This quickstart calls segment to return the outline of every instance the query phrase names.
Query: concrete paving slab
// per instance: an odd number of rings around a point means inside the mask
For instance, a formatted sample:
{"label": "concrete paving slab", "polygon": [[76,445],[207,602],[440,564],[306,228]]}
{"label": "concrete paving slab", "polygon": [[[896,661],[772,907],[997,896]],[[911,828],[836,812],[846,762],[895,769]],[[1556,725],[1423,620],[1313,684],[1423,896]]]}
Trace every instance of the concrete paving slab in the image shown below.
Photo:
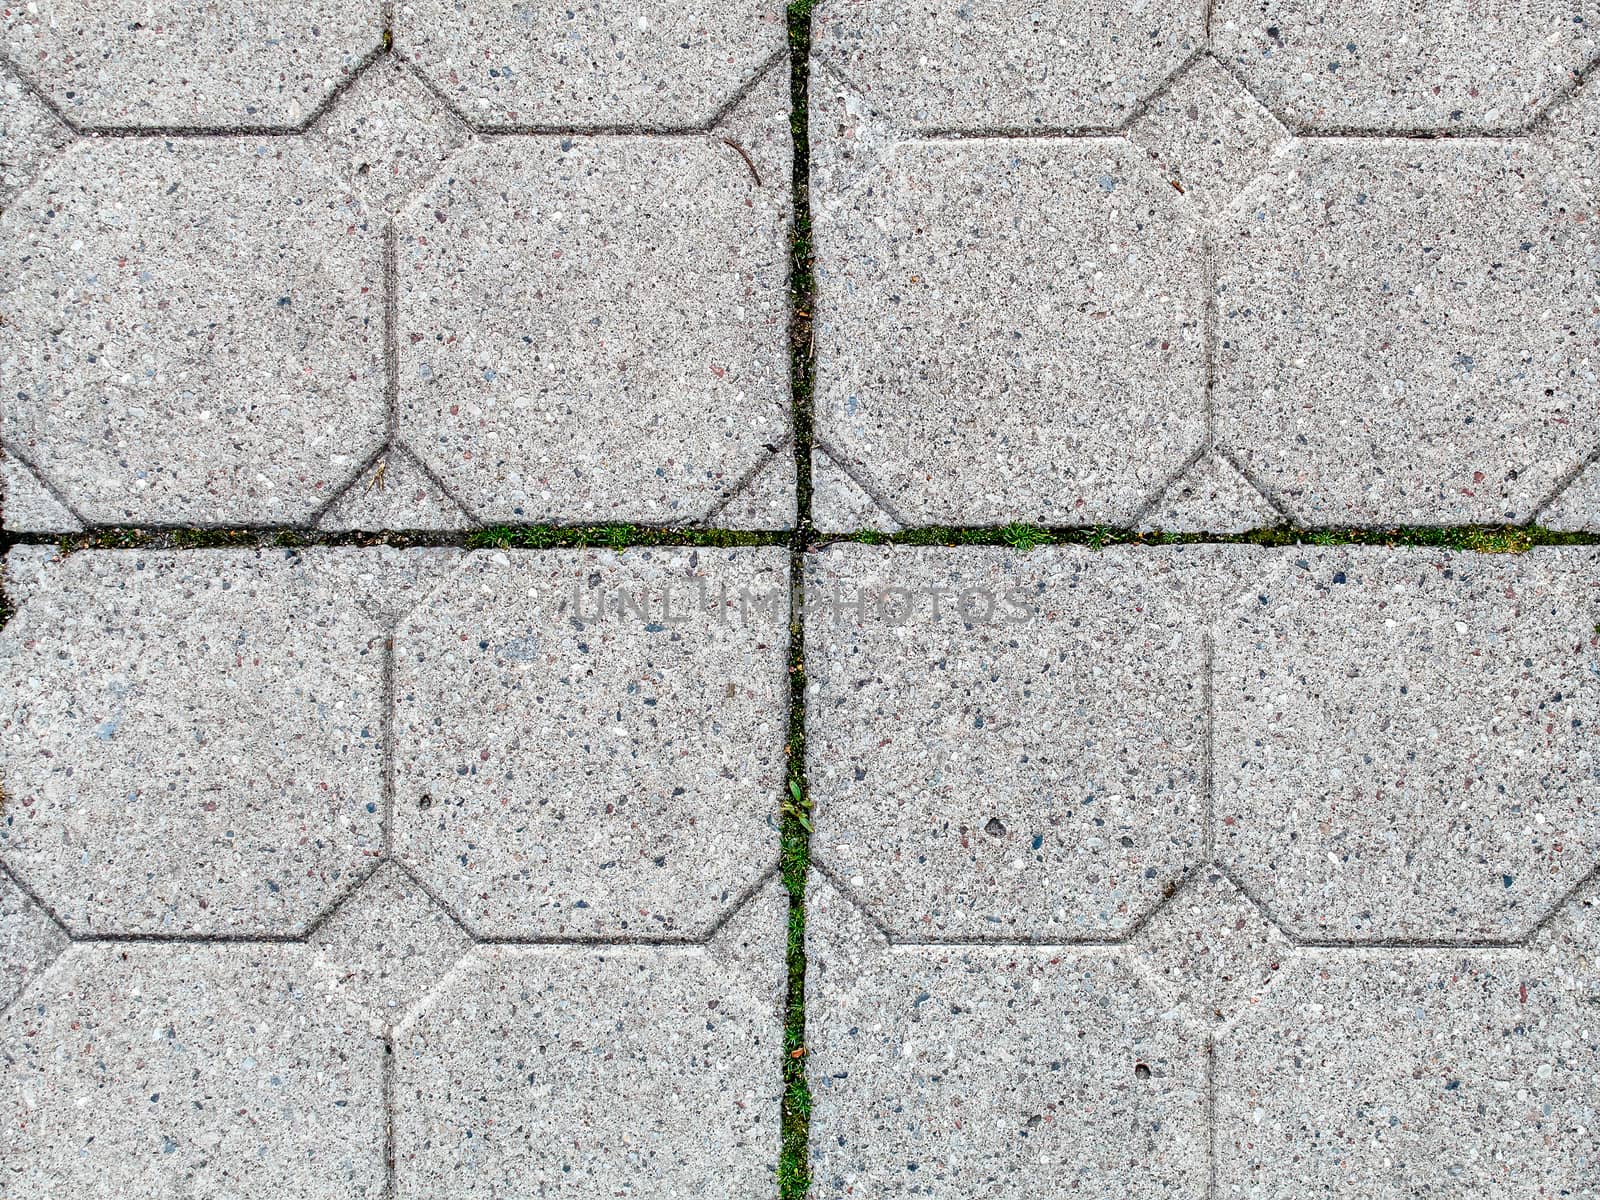
{"label": "concrete paving slab", "polygon": [[700,939],[776,862],[787,713],[788,580],[786,551],[774,550],[654,550],[476,554],[400,626],[396,634],[394,842],[396,854],[479,936],[547,940]]}
{"label": "concrete paving slab", "polygon": [[310,986],[308,950],[298,945],[101,943],[71,947],[0,1019],[0,1180],[7,1195],[130,1200],[174,1196],[225,1196],[248,1200],[296,1196],[313,1200],[376,1199],[384,1194],[383,1042]]}
{"label": "concrete paving slab", "polygon": [[1600,465],[1591,462],[1554,498],[1553,502],[1538,514],[1538,523],[1555,530],[1582,532],[1600,532]]}
{"label": "concrete paving slab", "polygon": [[293,129],[303,125],[362,64],[379,51],[384,31],[380,0],[261,0],[202,3],[197,0],[53,0],[9,6],[0,16],[6,54],[27,73],[56,107],[81,128]]}
{"label": "concrete paving slab", "polygon": [[1592,309],[1600,271],[1591,224],[1595,200],[1574,184],[1559,156],[1529,141],[1348,139],[1303,142],[1230,218],[1218,237],[1218,317],[1215,404],[1217,441],[1301,523],[1310,525],[1502,523],[1524,521],[1600,441],[1600,374],[1594,369],[1598,332]]}
{"label": "concrete paving slab", "polygon": [[1600,1141],[1594,1121],[1600,1038],[1592,1007],[1561,985],[1549,958],[1520,951],[1372,950],[1304,954],[1285,967],[1287,977],[1267,992],[1258,1008],[1220,1039],[1216,1052],[1217,1192],[1287,1200],[1308,1195],[1573,1196],[1593,1195]]}
{"label": "concrete paving slab", "polygon": [[1028,6],[1001,0],[940,0],[916,4],[903,0],[823,0],[812,19],[815,59],[850,79],[871,106],[909,128],[928,131],[997,131],[1108,130],[1118,126],[1204,43],[1202,6],[1182,0],[1144,0],[1132,5],[1094,1],[1088,4]]}
{"label": "concrete paving slab", "polygon": [[36,172],[41,165],[70,141],[70,130],[20,78],[0,64],[0,207],[6,206]]}
{"label": "concrete paving slab", "polygon": [[304,522],[385,439],[382,224],[336,181],[334,157],[310,141],[260,138],[83,139],[49,164],[0,216],[0,356],[9,386],[0,433],[91,523],[198,525]]}
{"label": "concrete paving slab", "polygon": [[907,524],[1130,523],[1203,444],[1206,436],[1202,245],[1192,213],[1143,152],[1121,138],[909,141],[871,150],[868,138],[852,167],[834,159],[818,183],[816,341],[816,436],[877,484]]}
{"label": "concrete paving slab", "polygon": [[68,935],[49,915],[9,878],[0,873],[0,1011],[10,1005],[38,975],[67,948]]}
{"label": "concrete paving slab", "polygon": [[480,947],[460,963],[398,1032],[396,1043],[396,1195],[401,1200],[538,1194],[546,1197],[695,1196],[731,1200],[774,1194],[777,1163],[786,895],[773,879],[702,947],[599,946]]}
{"label": "concrete paving slab", "polygon": [[624,7],[583,0],[576,2],[492,3],[465,7],[450,0],[404,0],[396,15],[395,46],[477,126],[487,128],[681,128],[708,125],[765,64],[783,51],[786,39],[784,7],[778,0],[729,0],[710,6],[686,8],[669,0],[637,0]]}
{"label": "concrete paving slab", "polygon": [[914,940],[1066,941],[1126,935],[1205,855],[1207,614],[1260,563],[1251,547],[1114,548],[1047,547],[1022,556],[1002,549],[890,549],[838,544],[813,557],[807,587],[807,767],[815,808],[813,854],[898,937]]}
{"label": "concrete paving slab", "polygon": [[890,946],[878,929],[831,884],[814,876],[807,895],[807,1049],[813,1100],[811,1130],[813,1189],[817,1196],[1036,1197],[1082,1194],[1201,1198],[1207,1194],[1206,1049],[1204,1032],[1169,1015],[1168,1002],[1117,948],[1056,946]]}
{"label": "concrete paving slab", "polygon": [[1217,627],[1213,730],[1217,852],[1221,861],[1287,930],[1303,938],[1338,942],[1515,940],[1523,937],[1600,861],[1600,776],[1595,767],[1600,715],[1600,558],[1594,548],[1540,549],[1515,557],[1375,548],[1283,551]]}
{"label": "concrete paving slab", "polygon": [[1326,134],[1365,132],[1478,134],[1522,131],[1549,102],[1570,88],[1600,45],[1600,5],[1588,0],[1466,7],[1441,0],[1323,0],[1315,5],[1286,0],[1216,0],[1210,23],[1213,48],[1267,104],[1296,130]]}
{"label": "concrete paving slab", "polygon": [[694,523],[789,436],[787,191],[755,181],[742,155],[716,135],[669,137],[495,139],[461,154],[402,216],[399,227],[399,425],[408,445],[464,503],[490,521]]}
{"label": "concrete paving slab", "polygon": [[354,589],[323,568],[333,559],[375,558],[364,551],[243,552],[81,552],[47,566],[31,597],[0,635],[0,730],[4,733],[5,801],[0,856],[77,934],[290,935],[302,932],[382,848],[384,651],[380,625],[355,603]]}
{"label": "concrete paving slab", "polygon": [[1233,534],[1282,524],[1284,517],[1224,456],[1212,453],[1200,459],[1171,483],[1156,504],[1147,511],[1139,523],[1141,529],[1183,533]]}

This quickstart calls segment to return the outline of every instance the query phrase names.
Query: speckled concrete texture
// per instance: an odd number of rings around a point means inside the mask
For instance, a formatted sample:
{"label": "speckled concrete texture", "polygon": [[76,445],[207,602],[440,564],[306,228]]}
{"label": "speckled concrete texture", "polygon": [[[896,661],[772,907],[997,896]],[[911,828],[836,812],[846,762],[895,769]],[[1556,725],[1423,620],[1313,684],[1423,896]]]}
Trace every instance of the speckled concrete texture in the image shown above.
{"label": "speckled concrete texture", "polygon": [[17,0],[0,22],[0,1200],[1600,1200],[1600,0],[304,0]]}

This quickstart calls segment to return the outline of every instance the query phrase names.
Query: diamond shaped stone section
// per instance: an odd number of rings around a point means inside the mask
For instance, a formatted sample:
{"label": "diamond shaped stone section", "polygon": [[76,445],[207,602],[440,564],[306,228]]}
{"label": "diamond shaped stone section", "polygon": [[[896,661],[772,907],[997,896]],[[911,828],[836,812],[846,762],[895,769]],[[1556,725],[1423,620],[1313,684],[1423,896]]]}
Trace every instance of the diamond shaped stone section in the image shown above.
{"label": "diamond shaped stone section", "polygon": [[1129,950],[1191,1014],[1203,1020],[1228,1021],[1258,1002],[1261,995],[1278,975],[1291,948],[1287,939],[1220,871],[1207,866],[1164,905],[1133,939]]}
{"label": "diamond shaped stone section", "polygon": [[78,553],[56,565],[0,637],[0,730],[7,755],[0,855],[79,934],[294,934],[302,931],[382,843],[382,647],[377,627],[321,569],[334,552],[283,553],[106,551]]}
{"label": "diamond shaped stone section", "polygon": [[1307,954],[1292,963],[1256,1011],[1223,1036],[1216,1051],[1217,1194],[1268,1197],[1339,1196],[1580,1196],[1592,1190],[1600,1140],[1594,1118],[1595,1079],[1600,1076],[1600,1031],[1591,1006],[1557,983],[1549,960],[1522,952],[1413,950]]}
{"label": "diamond shaped stone section", "polygon": [[906,1196],[1027,1198],[1084,1194],[1203,1198],[1207,1170],[1205,1044],[1199,1029],[1167,1015],[1168,1002],[1113,949],[1058,947],[889,947],[848,902],[813,873],[807,904],[807,1058],[813,1096],[811,1143],[814,1194],[819,1197]]}
{"label": "diamond shaped stone section", "polygon": [[626,552],[480,554],[400,625],[396,642],[396,853],[482,936],[533,938],[700,937],[775,860],[786,714],[787,578],[785,553],[773,551],[637,550]]}
{"label": "diamond shaped stone section", "polygon": [[818,200],[817,435],[882,487],[889,501],[909,523],[1002,524],[1015,519],[1055,524],[1126,523],[1199,447],[1205,437],[1201,266],[1197,236],[1174,191],[1140,160],[1145,154],[1122,139],[987,140],[903,143],[851,193]]}
{"label": "diamond shaped stone section", "polygon": [[223,1196],[254,1200],[292,1196],[320,1200],[383,1194],[385,1129],[382,1042],[308,987],[308,952],[301,945],[203,945],[103,944],[77,946],[0,1019],[0,1147],[8,1193],[31,1196]]}
{"label": "diamond shaped stone section", "polygon": [[1593,0],[1524,0],[1518,3],[1463,4],[1456,0],[1252,0],[1217,0],[1210,26],[1215,53],[1241,73],[1259,97],[1295,130],[1323,134],[1343,131],[1492,133],[1522,130],[1545,104],[1567,87],[1600,45],[1600,4]]}
{"label": "diamond shaped stone section", "polygon": [[1250,206],[1230,218],[1219,237],[1219,327],[1215,395],[1217,441],[1302,521],[1310,525],[1494,523],[1523,520],[1600,441],[1600,380],[1592,367],[1600,342],[1592,310],[1597,280],[1593,199],[1578,190],[1548,151],[1524,141],[1353,139],[1307,143]]}
{"label": "diamond shaped stone section", "polygon": [[1242,88],[1235,78],[1208,55],[1184,71],[1168,90],[1156,97],[1129,130],[1128,137],[1146,150],[1173,187],[1188,196],[1206,212],[1217,212],[1268,163],[1274,148],[1286,141],[1285,129]]}
{"label": "diamond shaped stone section", "polygon": [[757,188],[743,159],[717,137],[635,138],[500,139],[460,156],[400,221],[400,424],[409,445],[461,499],[488,520],[693,522],[705,516],[733,484],[763,461],[789,433],[787,208],[775,184]]}
{"label": "diamond shaped stone section", "polygon": [[256,0],[215,4],[191,0],[52,0],[47,4],[14,4],[1,17],[6,51],[77,125],[88,127],[294,128],[309,118],[343,80],[379,47],[383,33],[378,0]]}
{"label": "diamond shaped stone section", "polygon": [[386,863],[320,928],[311,943],[318,972],[331,993],[350,999],[380,1018],[396,1019],[472,945],[466,932],[418,884],[392,863]]}
{"label": "diamond shaped stone section", "polygon": [[1177,0],[1153,0],[1130,7],[1097,0],[1085,4],[1054,0],[1022,6],[1005,0],[823,0],[813,20],[817,61],[838,70],[858,87],[868,103],[905,127],[934,130],[1030,130],[1116,127],[1204,41],[1202,6]]}
{"label": "diamond shaped stone section", "polygon": [[70,140],[70,131],[18,80],[0,66],[0,208],[4,208],[50,157]]}
{"label": "diamond shaped stone section", "polygon": [[1600,860],[1600,779],[1594,770],[1600,719],[1600,557],[1591,549],[1540,549],[1512,559],[1441,551],[1354,549],[1297,553],[1241,601],[1219,630],[1215,678],[1214,746],[1218,855],[1282,925],[1301,937],[1341,941],[1519,939]]}
{"label": "diamond shaped stone section", "polygon": [[467,142],[471,134],[411,72],[393,59],[386,59],[363,74],[339,100],[317,134],[329,144],[336,171],[344,184],[356,192],[365,207],[376,212],[394,213],[414,191],[430,180],[452,153]]}
{"label": "diamond shaped stone section", "polygon": [[59,158],[0,215],[0,271],[7,277],[6,320],[0,326],[0,357],[7,379],[3,439],[39,467],[90,522],[199,524],[300,522],[382,442],[384,428],[381,227],[331,176],[321,154],[300,139],[85,139]]}
{"label": "diamond shaped stone section", "polygon": [[736,1200],[770,1193],[778,1156],[786,895],[774,879],[705,947],[481,947],[470,954],[396,1037],[396,1195],[402,1200],[447,1196],[467,1200],[527,1195],[573,1200],[602,1196],[692,1196]]}
{"label": "diamond shaped stone section", "polygon": [[10,1004],[37,975],[65,949],[68,943],[67,936],[51,918],[6,876],[0,874],[0,1010]]}
{"label": "diamond shaped stone section", "polygon": [[625,7],[595,0],[539,0],[462,5],[452,0],[411,0],[401,9],[395,44],[477,125],[550,128],[639,126],[681,128],[707,125],[768,60],[781,53],[786,43],[784,6],[777,0],[721,0],[715,5],[685,6],[672,0],[634,0]]}
{"label": "diamond shaped stone section", "polygon": [[1556,498],[1554,502],[1540,514],[1538,523],[1550,528],[1560,530],[1600,532],[1600,462],[1591,462]]}
{"label": "diamond shaped stone section", "polygon": [[815,806],[813,851],[898,938],[917,939],[1059,940],[1116,936],[1130,929],[1203,853],[1205,706],[1203,693],[1204,621],[1218,579],[1255,556],[1142,548],[1138,552],[1041,547],[1024,556],[998,550],[890,550],[840,544],[814,557],[808,587],[808,769]]}

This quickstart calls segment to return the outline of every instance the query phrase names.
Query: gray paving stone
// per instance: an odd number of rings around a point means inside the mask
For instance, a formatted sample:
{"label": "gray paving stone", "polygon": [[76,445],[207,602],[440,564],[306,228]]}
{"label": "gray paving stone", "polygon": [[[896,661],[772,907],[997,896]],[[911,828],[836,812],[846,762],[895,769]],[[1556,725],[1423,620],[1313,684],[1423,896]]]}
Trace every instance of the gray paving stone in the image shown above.
{"label": "gray paving stone", "polygon": [[812,518],[816,528],[823,532],[852,533],[862,529],[890,532],[898,531],[901,527],[845,470],[830,454],[819,448],[812,453]]}
{"label": "gray paving stone", "polygon": [[625,6],[540,0],[526,4],[465,5],[457,0],[402,0],[396,17],[396,48],[415,63],[479,127],[542,127],[547,129],[640,127],[681,128],[708,125],[767,61],[782,53],[787,38],[783,5],[777,0],[730,0],[689,10],[669,0],[637,0]]}
{"label": "gray paving stone", "polygon": [[38,589],[48,568],[62,557],[55,546],[25,544],[14,546],[6,553],[4,563],[4,585],[6,598],[13,610],[25,604]]}
{"label": "gray paving stone", "polygon": [[470,132],[451,111],[401,63],[387,58],[365,71],[341,97],[315,134],[331,146],[333,161],[341,168],[340,181],[358,195],[363,206],[371,212],[392,213],[439,171],[448,158],[470,140]]}
{"label": "gray paving stone", "polygon": [[416,457],[401,445],[382,450],[372,465],[316,519],[317,528],[329,531],[366,530],[455,530],[471,528],[476,522],[428,473]]}
{"label": "gray paving stone", "polygon": [[6,1195],[131,1200],[176,1197],[340,1199],[382,1197],[384,1180],[383,1044],[309,986],[308,952],[300,945],[173,945],[103,943],[74,946],[0,1018],[0,1182]]}
{"label": "gray paving stone", "polygon": [[1255,1011],[1222,1038],[1216,1052],[1217,1194],[1289,1200],[1310,1195],[1367,1196],[1594,1196],[1600,1152],[1595,1083],[1600,1074],[1600,1032],[1591,1007],[1559,982],[1548,958],[1523,952],[1411,950],[1308,953],[1297,958]]}
{"label": "gray paving stone", "polygon": [[1578,189],[1554,153],[1526,141],[1350,139],[1304,143],[1228,222],[1219,237],[1217,376],[1214,391],[1217,441],[1303,523],[1315,525],[1496,523],[1523,520],[1600,441],[1600,387],[1592,306],[1600,265],[1590,224],[1595,201]]}
{"label": "gray paving stone", "polygon": [[49,4],[17,3],[0,13],[5,51],[79,127],[161,128],[168,127],[283,129],[301,126],[381,43],[383,22],[379,0],[222,0],[221,4],[186,0],[51,0]]}
{"label": "gray paving stone", "polygon": [[1600,532],[1600,465],[1591,462],[1539,515],[1537,522],[1553,530]]}
{"label": "gray paving stone", "polygon": [[879,931],[832,886],[814,875],[807,897],[807,1059],[813,1097],[811,1140],[815,1196],[1036,1197],[1071,1195],[1205,1197],[1207,1164],[1205,1037],[1202,1030],[1170,1017],[1168,1003],[1115,947],[890,947]]}
{"label": "gray paving stone", "polygon": [[0,510],[4,517],[4,527],[11,532],[74,532],[83,529],[82,523],[40,479],[34,472],[14,455],[0,453]]}
{"label": "gray paving stone", "polygon": [[[841,138],[825,116],[817,137],[856,144],[822,151],[825,165],[817,181],[816,436],[877,485],[908,524],[994,524],[1019,519],[1052,524],[1130,523],[1205,440],[1202,269],[1194,215],[1141,150],[1121,138],[915,141],[883,145],[868,134]],[[821,83],[824,103],[842,107],[832,89]]]}
{"label": "gray paving stone", "polygon": [[1249,548],[1041,548],[1022,556],[1004,550],[884,549],[840,543],[813,557],[807,587],[807,766],[815,808],[813,854],[897,936],[918,940],[1062,941],[1125,935],[1204,857],[1207,613],[1259,565]]}
{"label": "gray paving stone", "polygon": [[407,1008],[433,986],[472,945],[467,933],[413,880],[391,862],[381,865],[317,932],[309,944],[315,955],[314,966],[328,992],[349,1000],[385,1026],[402,1018]]}
{"label": "gray paving stone", "polygon": [[698,938],[729,910],[775,861],[787,704],[787,556],[782,548],[757,550],[634,550],[626,552],[479,553],[401,624],[396,635],[396,761],[395,852],[479,935],[529,939]]}
{"label": "gray paving stone", "polygon": [[70,130],[16,77],[0,64],[0,207],[6,206],[44,163],[70,141]]}
{"label": "gray paving stone", "polygon": [[1250,482],[1223,456],[1213,453],[1201,459],[1174,481],[1139,523],[1141,529],[1158,529],[1170,532],[1204,532],[1227,534],[1280,524],[1283,518]]}
{"label": "gray paving stone", "polygon": [[1129,128],[1128,137],[1146,150],[1174,188],[1190,198],[1203,212],[1216,213],[1265,167],[1288,138],[1284,127],[1251,96],[1235,77],[1209,55],[1198,58],[1178,76],[1167,90],[1156,95]]}
{"label": "gray paving stone", "polygon": [[1264,102],[1298,130],[1328,134],[1342,131],[1491,133],[1522,130],[1544,106],[1575,82],[1576,75],[1600,46],[1600,5],[1591,0],[1529,0],[1525,3],[1468,5],[1439,0],[1323,0],[1315,5],[1288,0],[1217,0],[1210,24],[1213,50],[1243,76]]}
{"label": "gray paving stone", "polygon": [[1259,1003],[1263,992],[1276,981],[1291,950],[1291,943],[1219,869],[1209,865],[1198,869],[1137,933],[1128,946],[1132,961],[1145,967],[1190,1016],[1203,1022],[1231,1020]]}
{"label": "gray paving stone", "polygon": [[1307,549],[1281,554],[1218,626],[1214,694],[1213,741],[1217,854],[1286,929],[1304,938],[1364,942],[1387,939],[1510,940],[1521,938],[1600,861],[1600,777],[1595,746],[1600,720],[1600,559],[1594,548],[1540,549],[1514,558],[1425,550]]}
{"label": "gray paving stone", "polygon": [[380,849],[382,814],[383,646],[378,625],[329,565],[381,561],[366,551],[284,552],[80,552],[47,567],[31,598],[0,634],[0,734],[4,747],[6,804],[0,823],[0,856],[77,932],[88,934],[293,934],[303,931]]}
{"label": "gray paving stone", "polygon": [[335,179],[333,156],[313,141],[255,138],[85,139],[58,158],[0,216],[0,365],[8,378],[2,437],[34,463],[88,521],[107,523],[290,523],[305,520],[384,441],[382,227]]}
{"label": "gray paving stone", "polygon": [[0,873],[0,1010],[4,1010],[68,945],[67,935],[39,905],[35,903],[7,877]]}
{"label": "gray paving stone", "polygon": [[794,527],[798,516],[796,466],[792,444],[786,444],[761,466],[754,477],[703,522],[707,527],[746,530],[788,530]]}
{"label": "gray paving stone", "polygon": [[1020,5],[1004,0],[938,0],[915,4],[904,0],[823,0],[812,19],[815,58],[852,80],[870,105],[907,127],[922,130],[993,130],[1110,129],[1121,124],[1205,41],[1202,6],[1180,0],[1149,0],[1131,6],[1107,3]]}
{"label": "gray paving stone", "polygon": [[772,879],[703,947],[480,947],[465,958],[399,1031],[396,1040],[396,1194],[399,1198],[685,1196],[735,1200],[774,1194],[779,1141],[786,894]]}
{"label": "gray paving stone", "polygon": [[694,523],[788,437],[788,193],[767,182],[758,188],[742,156],[715,134],[678,137],[497,139],[461,154],[401,218],[399,257],[400,428],[409,446],[460,499],[487,520]]}

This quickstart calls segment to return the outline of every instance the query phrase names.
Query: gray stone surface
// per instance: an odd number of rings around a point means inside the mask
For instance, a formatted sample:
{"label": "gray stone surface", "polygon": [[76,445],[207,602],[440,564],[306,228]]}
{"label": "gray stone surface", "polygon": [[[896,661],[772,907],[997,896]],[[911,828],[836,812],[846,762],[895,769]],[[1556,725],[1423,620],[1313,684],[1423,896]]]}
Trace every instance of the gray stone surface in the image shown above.
{"label": "gray stone surface", "polygon": [[478,126],[523,128],[630,127],[681,128],[708,125],[767,61],[781,53],[785,44],[784,6],[777,0],[725,0],[713,5],[687,7],[667,0],[636,0],[622,7],[593,0],[463,4],[455,0],[401,0],[396,27],[396,47]]}
{"label": "gray stone surface", "polygon": [[409,450],[400,445],[385,448],[368,468],[317,518],[317,528],[328,531],[439,530],[468,529],[476,523],[471,515],[448,494]]}
{"label": "gray stone surface", "polygon": [[1214,689],[1213,748],[1217,854],[1287,930],[1307,938],[1362,942],[1390,939],[1481,941],[1520,939],[1600,861],[1600,772],[1596,768],[1600,705],[1600,555],[1593,548],[1545,549],[1514,557],[1373,548],[1315,550],[1281,553],[1218,626]]}
{"label": "gray stone surface", "polygon": [[[1015,519],[1054,524],[1128,524],[1204,442],[1203,270],[1193,213],[1140,149],[1122,139],[914,141],[892,143],[830,123],[825,113],[817,132],[824,164],[817,179],[816,435],[877,483],[906,523],[1000,524]],[[812,94],[847,119],[849,102],[823,81]]]}
{"label": "gray stone surface", "polygon": [[1284,127],[1254,99],[1235,77],[1208,54],[1197,59],[1176,78],[1168,89],[1156,95],[1127,131],[1130,139],[1145,149],[1173,187],[1205,212],[1216,212],[1234,198],[1247,182],[1263,169],[1288,138]]}
{"label": "gray stone surface", "polygon": [[396,1022],[471,946],[469,935],[411,878],[391,861],[381,865],[316,933],[309,942],[315,955],[314,966],[326,990],[350,1001],[384,1025]]}
{"label": "gray stone surface", "polygon": [[5,529],[14,532],[70,532],[82,530],[82,523],[34,471],[13,454],[0,453],[0,510],[3,514]]}
{"label": "gray stone surface", "polygon": [[1548,957],[1520,952],[1411,950],[1303,954],[1252,1013],[1219,1041],[1216,1054],[1217,1194],[1288,1200],[1306,1196],[1593,1196],[1600,1153],[1595,1081],[1600,1075],[1600,1031],[1592,1007],[1562,982]]}
{"label": "gray stone surface", "polygon": [[47,3],[17,3],[0,12],[4,51],[74,123],[81,127],[247,129],[286,129],[301,126],[324,104],[336,87],[380,47],[383,25],[380,0],[221,0],[51,0]]}
{"label": "gray stone surface", "polygon": [[495,139],[460,155],[402,215],[399,234],[399,422],[408,444],[459,497],[487,520],[695,522],[788,436],[788,193],[767,182],[758,187],[741,155],[717,136]]}
{"label": "gray stone surface", "polygon": [[1139,523],[1140,529],[1157,529],[1169,532],[1229,534],[1280,524],[1283,518],[1256,488],[1223,456],[1212,452],[1199,460],[1170,484],[1155,505],[1146,512]]}
{"label": "gray stone surface", "polygon": [[1216,602],[1259,565],[1250,548],[1042,548],[1021,556],[1000,549],[898,550],[839,544],[813,557],[807,588],[807,766],[815,808],[813,854],[898,937],[914,940],[1060,941],[1127,934],[1205,854],[1206,619]]}
{"label": "gray stone surface", "polygon": [[1538,523],[1552,529],[1568,531],[1600,532],[1600,466],[1591,461],[1554,499],[1552,503],[1539,514]]}
{"label": "gray stone surface", "polygon": [[1301,522],[1313,525],[1494,523],[1524,520],[1600,440],[1600,376],[1595,369],[1597,334],[1592,308],[1600,266],[1590,225],[1595,201],[1573,183],[1561,158],[1527,141],[1354,139],[1304,142],[1219,233],[1217,373],[1213,394],[1218,442]]}
{"label": "gray stone surface", "polygon": [[96,522],[197,524],[303,522],[384,440],[382,226],[336,179],[335,156],[314,142],[263,138],[86,139],[58,158],[0,215],[0,365],[8,381],[1,437],[28,457],[87,520]]}
{"label": "gray stone surface", "polygon": [[1510,133],[1524,128],[1542,108],[1568,88],[1600,46],[1600,5],[1593,0],[1530,0],[1508,4],[1470,4],[1446,0],[1218,0],[1211,18],[1212,45],[1218,56],[1239,72],[1265,103],[1298,130],[1321,133],[1356,132]]}
{"label": "gray stone surface", "polygon": [[1204,1031],[1169,1016],[1167,1001],[1115,947],[891,947],[868,919],[831,885],[815,876],[807,895],[807,1050],[813,1101],[811,1140],[815,1196],[1035,1197],[1081,1195],[1203,1198],[1207,1193],[1206,1050]]}
{"label": "gray stone surface", "polygon": [[1204,41],[1202,6],[1180,0],[1141,0],[1133,5],[1094,0],[1090,3],[1022,5],[1003,0],[823,0],[814,16],[815,59],[852,80],[869,105],[907,127],[931,131],[1110,129],[1122,124]]}
{"label": "gray stone surface", "polygon": [[67,935],[50,916],[9,878],[0,873],[0,1010],[6,1008],[68,945]]}
{"label": "gray stone surface", "polygon": [[643,938],[697,939],[723,916],[775,861],[787,706],[787,562],[785,550],[663,550],[476,554],[400,626],[395,639],[395,852],[479,935],[530,939]]}
{"label": "gray stone surface", "polygon": [[70,131],[16,76],[0,65],[0,207],[6,206],[44,163],[70,140]]}
{"label": "gray stone surface", "polygon": [[6,1195],[130,1200],[159,1197],[304,1198],[311,1200],[382,1197],[384,1190],[383,1044],[310,985],[308,952],[298,945],[201,945],[103,944],[74,946],[0,1018],[0,1184]]}
{"label": "gray stone surface", "polygon": [[895,532],[902,527],[826,450],[819,448],[812,452],[812,521],[820,532],[851,533],[861,530]]}
{"label": "gray stone surface", "polygon": [[396,1043],[396,1195],[400,1200],[535,1195],[550,1197],[693,1196],[730,1200],[776,1194],[786,895],[773,879],[702,947],[480,947],[456,967],[398,1032]]}
{"label": "gray stone surface", "polygon": [[333,563],[377,559],[365,551],[160,553],[81,552],[49,566],[30,599],[0,634],[0,735],[3,739],[6,801],[0,828],[0,855],[77,933],[292,934],[304,930],[381,847],[383,752],[383,644],[377,620],[365,614]]}
{"label": "gray stone surface", "polygon": [[798,515],[797,502],[796,464],[791,443],[786,442],[767,459],[750,479],[718,508],[714,509],[701,524],[714,528],[746,530],[788,530],[794,527]]}

